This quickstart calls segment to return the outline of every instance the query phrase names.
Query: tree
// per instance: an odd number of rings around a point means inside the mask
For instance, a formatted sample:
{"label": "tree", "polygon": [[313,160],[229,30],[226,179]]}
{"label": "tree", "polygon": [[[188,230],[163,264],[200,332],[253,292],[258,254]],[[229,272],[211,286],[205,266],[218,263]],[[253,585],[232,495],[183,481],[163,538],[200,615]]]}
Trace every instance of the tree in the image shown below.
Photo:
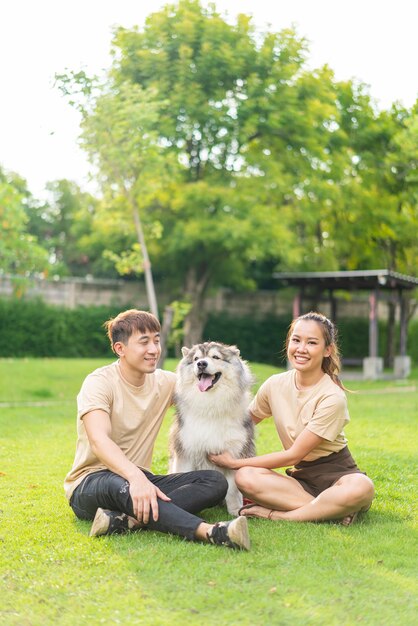
{"label": "tree", "polygon": [[28,219],[25,211],[25,207],[29,194],[26,187],[26,182],[20,177],[15,174],[6,172],[0,168],[0,270],[24,279],[29,273],[45,271],[48,265],[48,258],[47,251],[40,245],[35,237],[27,232],[27,225]]}
{"label": "tree", "polygon": [[[153,91],[165,100],[159,108],[157,130],[166,155],[174,155],[182,166],[181,177],[172,189],[172,196],[167,203],[150,203],[147,210],[163,224],[163,239],[152,243],[160,271],[177,279],[182,276],[182,297],[190,300],[192,307],[186,321],[186,340],[188,344],[200,339],[204,321],[204,299],[209,289],[218,285],[252,288],[256,284],[248,278],[250,266],[272,258],[289,263],[299,260],[300,249],[292,232],[287,229],[289,210],[285,202],[304,159],[299,150],[303,133],[314,117],[322,116],[317,106],[306,120],[306,110],[312,105],[309,98],[301,99],[297,78],[305,59],[305,45],[290,30],[279,34],[267,34],[263,40],[255,33],[249,17],[238,15],[236,26],[227,24],[211,5],[207,10],[196,1],[183,1],[149,17],[143,32],[120,29],[115,38],[115,46],[119,48],[111,75],[116,84],[134,84]],[[273,124],[275,136],[282,146],[281,155],[286,157],[285,166],[268,151]],[[291,130],[288,126],[294,112],[299,121]],[[295,109],[301,100],[302,110]]]}
{"label": "tree", "polygon": [[48,250],[53,272],[57,275],[84,275],[92,272],[97,256],[102,254],[101,248],[98,253],[86,241],[92,232],[94,216],[98,202],[90,193],[82,192],[77,184],[64,178],[47,184],[47,189],[49,193],[48,201],[29,204],[27,208],[28,222],[28,231],[39,239]]}
{"label": "tree", "polygon": [[[415,273],[417,260],[415,243],[417,223],[416,183],[408,179],[408,173],[416,171],[417,156],[405,150],[408,133],[412,142],[417,139],[417,132],[413,130],[411,112],[395,104],[390,111],[376,112],[371,109],[370,102],[355,102],[355,95],[350,106],[346,108],[348,116],[352,113],[347,131],[348,135],[347,145],[350,162],[346,161],[346,168],[340,183],[343,191],[335,218],[336,241],[340,252],[346,255],[345,260],[349,269],[385,267],[392,270],[407,273]],[[340,264],[344,262],[344,257],[340,255]],[[338,238],[337,227],[341,231]]]}
{"label": "tree", "polygon": [[[158,317],[158,310],[149,254],[145,238],[141,214],[158,196],[158,191],[167,176],[168,160],[163,158],[157,135],[154,130],[161,102],[155,100],[155,95],[152,90],[145,90],[138,86],[122,83],[118,88],[105,91],[96,99],[93,113],[83,119],[82,141],[92,160],[97,166],[105,196],[111,199],[112,210],[116,206],[122,209],[122,215],[126,215],[126,210],[131,214],[143,261],[142,268],[144,273],[149,305],[152,313]],[[154,223],[154,231],[159,226]]]}
{"label": "tree", "polygon": [[[126,215],[137,211],[156,275],[171,280],[175,298],[191,304],[185,325],[187,345],[200,339],[205,319],[204,302],[209,290],[220,285],[251,289],[265,269],[351,269],[375,267],[392,257],[391,266],[404,267],[403,260],[415,256],[409,243],[407,254],[400,244],[416,216],[410,182],[405,198],[407,176],[395,183],[400,171],[405,172],[395,136],[406,131],[413,151],[413,123],[407,132],[408,112],[395,108],[392,113],[378,114],[365,86],[354,81],[337,83],[329,66],[308,72],[305,67],[307,43],[288,28],[279,33],[255,31],[249,16],[239,15],[233,24],[223,19],[212,4],[206,9],[198,0],[183,0],[149,16],[143,29],[117,29],[113,43],[114,61],[103,85],[95,86],[82,72],[66,78],[88,100],[83,110],[83,141],[97,166],[105,197],[98,209],[95,224],[106,235],[112,253],[127,270],[134,255],[134,231]],[[398,201],[401,195],[403,220],[400,225]],[[409,178],[415,170],[409,166]]]}
{"label": "tree", "polygon": [[[85,87],[83,94],[89,94],[88,106],[82,105],[81,110],[83,115],[81,141],[97,171],[104,198],[102,205],[102,217],[108,215],[109,209],[118,215],[120,222],[126,221],[127,215],[131,216],[133,223],[142,258],[142,267],[131,268],[138,272],[141,268],[144,272],[149,306],[152,313],[158,317],[158,310],[150,259],[145,238],[141,213],[155,198],[162,182],[165,178],[169,160],[162,158],[162,149],[158,142],[158,136],[154,130],[161,102],[156,100],[152,89],[146,90],[139,86],[123,83],[116,86],[111,81],[105,85],[94,85],[94,91],[91,87]],[[88,84],[85,76],[74,75],[70,90],[76,91],[77,85]],[[133,259],[139,261],[134,248],[130,254],[118,258],[119,265]],[[60,82],[68,94],[68,76]]]}

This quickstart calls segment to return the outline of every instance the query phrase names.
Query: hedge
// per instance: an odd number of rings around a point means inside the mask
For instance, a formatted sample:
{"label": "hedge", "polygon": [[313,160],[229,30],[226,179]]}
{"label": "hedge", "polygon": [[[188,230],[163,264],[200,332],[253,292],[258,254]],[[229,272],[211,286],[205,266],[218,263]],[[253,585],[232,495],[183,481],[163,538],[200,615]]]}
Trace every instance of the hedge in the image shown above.
{"label": "hedge", "polygon": [[233,344],[239,347],[242,357],[249,361],[274,364],[278,365],[284,363],[283,347],[289,323],[289,317],[267,316],[259,320],[252,317],[237,317],[226,314],[213,314],[209,316],[203,332],[204,340],[218,341],[228,344]]}
{"label": "hedge", "polygon": [[112,354],[103,324],[106,319],[117,314],[119,310],[114,307],[97,306],[72,309],[47,305],[41,300],[12,300],[0,299],[0,356],[7,357],[23,357],[27,356],[44,357],[97,357],[108,356]]}
{"label": "hedge", "polygon": [[[0,357],[107,357],[112,355],[103,325],[104,321],[117,314],[120,309],[114,306],[102,306],[80,307],[73,309],[48,305],[42,300],[30,300],[0,299]],[[204,339],[218,341],[239,346],[243,358],[249,361],[269,363],[279,365],[284,363],[283,347],[290,319],[286,317],[267,316],[261,319],[231,316],[225,313],[218,313],[209,315],[204,331]],[[368,319],[351,318],[339,320],[340,347],[343,357],[360,359],[368,354]],[[418,364],[418,319],[409,324],[408,343],[408,352],[414,363]],[[386,324],[382,321],[379,325],[379,354],[383,355],[385,351]]]}
{"label": "hedge", "polygon": [[[210,315],[204,330],[204,339],[209,340],[217,340],[226,343],[238,345],[242,355],[246,360],[281,365],[285,362],[283,349],[288,328],[291,321],[289,317],[280,317],[270,316],[259,319],[252,317],[234,317],[219,313]],[[368,355],[368,346],[369,324],[368,319],[358,318],[341,318],[338,322],[339,344],[342,357],[349,359],[361,359]],[[409,324],[408,341],[408,353],[414,363],[418,363],[418,320],[414,320]],[[385,355],[387,325],[382,320],[379,324],[379,355]],[[396,338],[398,341],[399,331],[397,328]]]}

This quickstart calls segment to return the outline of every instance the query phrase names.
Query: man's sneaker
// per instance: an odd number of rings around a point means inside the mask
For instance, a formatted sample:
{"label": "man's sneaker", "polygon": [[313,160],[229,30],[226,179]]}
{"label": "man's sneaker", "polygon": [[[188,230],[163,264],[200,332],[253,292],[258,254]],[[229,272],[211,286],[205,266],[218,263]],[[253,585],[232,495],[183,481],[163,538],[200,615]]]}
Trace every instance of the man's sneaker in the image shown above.
{"label": "man's sneaker", "polygon": [[90,531],[90,536],[96,536],[118,534],[122,534],[132,530],[140,529],[142,526],[136,519],[124,513],[98,508]]}
{"label": "man's sneaker", "polygon": [[229,522],[220,522],[216,523],[207,535],[208,541],[216,545],[222,545],[233,549],[250,550],[250,539],[249,537],[247,521],[245,517],[239,517]]}

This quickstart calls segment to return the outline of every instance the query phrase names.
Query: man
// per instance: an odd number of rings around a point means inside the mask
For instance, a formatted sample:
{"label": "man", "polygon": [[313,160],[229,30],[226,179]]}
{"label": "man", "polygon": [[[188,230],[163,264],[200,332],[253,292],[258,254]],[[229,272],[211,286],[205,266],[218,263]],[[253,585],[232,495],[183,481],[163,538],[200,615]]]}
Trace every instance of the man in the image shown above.
{"label": "man", "polygon": [[226,495],[227,483],[223,475],[216,470],[200,471],[168,475],[154,475],[149,471],[154,445],[165,412],[172,403],[175,381],[175,373],[157,369],[160,352],[160,323],[152,314],[133,309],[123,312],[106,322],[107,333],[113,350],[118,357],[116,362],[98,369],[87,376],[77,397],[78,407],[77,427],[78,437],[74,464],[65,480],[64,488],[71,507],[79,519],[93,519],[90,535],[95,536],[118,533],[144,528],[175,534],[191,540],[206,541],[236,549],[250,549],[246,518],[241,517],[228,522],[209,524],[196,515],[199,511],[219,504]]}

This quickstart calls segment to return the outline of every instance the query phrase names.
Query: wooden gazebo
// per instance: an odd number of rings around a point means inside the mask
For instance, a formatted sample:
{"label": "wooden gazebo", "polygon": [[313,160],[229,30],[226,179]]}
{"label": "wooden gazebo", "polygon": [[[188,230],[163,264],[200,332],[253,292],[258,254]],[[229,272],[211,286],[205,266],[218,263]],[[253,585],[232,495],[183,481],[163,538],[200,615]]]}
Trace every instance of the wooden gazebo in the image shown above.
{"label": "wooden gazebo", "polygon": [[410,292],[418,286],[418,278],[397,273],[389,270],[345,271],[315,272],[287,273],[275,273],[274,277],[284,286],[291,286],[299,288],[293,302],[293,316],[297,317],[304,312],[303,307],[304,301],[307,297],[312,298],[312,291],[318,299],[324,292],[328,292],[332,320],[337,322],[337,300],[334,293],[336,290],[355,291],[369,291],[369,355],[363,361],[363,377],[373,379],[381,377],[383,370],[383,360],[378,354],[378,323],[377,308],[380,295],[382,291],[389,291],[397,294],[397,303],[399,307],[400,332],[399,343],[399,355],[395,356],[394,363],[394,376],[398,378],[405,378],[410,374],[411,361],[407,353],[407,341],[408,319],[405,292]]}

